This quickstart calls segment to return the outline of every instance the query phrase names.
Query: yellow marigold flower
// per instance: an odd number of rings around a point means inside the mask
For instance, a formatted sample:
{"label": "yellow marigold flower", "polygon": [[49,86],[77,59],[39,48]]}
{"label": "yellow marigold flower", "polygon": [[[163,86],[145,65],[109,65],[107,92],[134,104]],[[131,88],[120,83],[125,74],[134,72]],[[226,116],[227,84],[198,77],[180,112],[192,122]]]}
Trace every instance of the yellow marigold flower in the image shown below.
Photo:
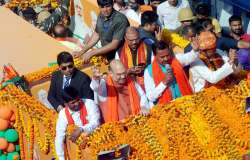
{"label": "yellow marigold flower", "polygon": [[171,42],[175,44],[176,45],[177,45],[182,48],[185,48],[190,42],[179,35],[179,34],[168,31],[167,29],[163,29],[162,38],[162,40],[169,42]]}

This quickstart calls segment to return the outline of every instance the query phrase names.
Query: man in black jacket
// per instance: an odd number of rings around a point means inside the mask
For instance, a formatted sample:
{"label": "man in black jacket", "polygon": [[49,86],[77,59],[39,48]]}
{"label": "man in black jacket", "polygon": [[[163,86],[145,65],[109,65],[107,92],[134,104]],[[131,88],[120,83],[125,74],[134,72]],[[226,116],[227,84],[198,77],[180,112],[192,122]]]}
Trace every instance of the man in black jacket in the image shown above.
{"label": "man in black jacket", "polygon": [[82,98],[93,99],[93,96],[94,98],[93,92],[90,88],[90,84],[91,80],[88,75],[75,68],[73,58],[71,54],[67,52],[61,52],[57,57],[57,62],[59,66],[59,70],[52,73],[51,82],[49,91],[48,95],[48,99],[49,101],[52,105],[58,112],[64,107],[64,103],[65,103],[62,97],[63,97],[64,93],[64,88],[70,86],[76,89],[80,95],[78,96]]}

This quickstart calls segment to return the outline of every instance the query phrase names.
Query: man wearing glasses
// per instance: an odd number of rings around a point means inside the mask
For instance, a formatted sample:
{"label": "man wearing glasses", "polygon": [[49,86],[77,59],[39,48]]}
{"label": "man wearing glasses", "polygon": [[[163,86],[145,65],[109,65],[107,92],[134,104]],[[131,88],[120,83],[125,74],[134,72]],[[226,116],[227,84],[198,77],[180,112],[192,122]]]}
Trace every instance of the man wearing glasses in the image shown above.
{"label": "man wearing glasses", "polygon": [[52,73],[51,82],[49,91],[48,95],[48,99],[49,101],[52,105],[58,112],[62,109],[64,108],[65,104],[64,105],[65,102],[62,97],[63,97],[64,93],[64,88],[70,86],[74,88],[78,91],[80,99],[81,98],[93,99],[93,92],[90,88],[90,84],[91,80],[88,75],[75,68],[73,58],[71,54],[67,52],[61,52],[57,57],[57,61],[59,68],[59,70]]}

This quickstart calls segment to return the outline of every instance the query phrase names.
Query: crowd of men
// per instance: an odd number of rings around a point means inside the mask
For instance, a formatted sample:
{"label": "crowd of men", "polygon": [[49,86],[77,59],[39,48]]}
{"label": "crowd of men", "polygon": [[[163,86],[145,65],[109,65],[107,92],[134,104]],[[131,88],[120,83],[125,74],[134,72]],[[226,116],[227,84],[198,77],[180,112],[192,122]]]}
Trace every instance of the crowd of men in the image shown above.
{"label": "crowd of men", "polygon": [[[108,122],[120,121],[132,115],[148,115],[152,107],[164,105],[180,97],[197,93],[211,86],[222,88],[239,82],[238,75],[241,70],[250,71],[250,35],[244,32],[241,16],[233,15],[229,18],[229,28],[222,28],[217,19],[210,15],[210,9],[208,4],[201,3],[191,10],[188,0],[150,0],[148,4],[138,0],[97,0],[100,11],[95,29],[90,37],[83,43],[72,36],[68,27],[70,23],[68,13],[69,0],[63,0],[59,7],[51,12],[44,10],[39,13],[35,22],[31,16],[32,9],[23,13],[24,18],[52,36],[61,43],[73,49],[73,54],[61,52],[56,59],[60,69],[52,74],[51,82],[48,97],[50,103],[59,114],[56,129],[56,151],[60,160],[64,160],[64,151],[63,146],[67,125],[74,124],[78,127],[69,138],[74,142],[82,134],[88,135],[101,124]],[[83,58],[84,63],[89,63],[90,58],[99,55],[106,57],[109,62],[109,70],[107,74],[101,73],[99,67],[92,67],[93,77],[89,76],[75,68],[73,57]],[[190,42],[185,48],[181,48],[177,45],[162,39],[163,29],[177,33],[183,38]],[[139,23],[139,27],[130,26],[129,18]],[[92,49],[100,41],[102,47]]]}

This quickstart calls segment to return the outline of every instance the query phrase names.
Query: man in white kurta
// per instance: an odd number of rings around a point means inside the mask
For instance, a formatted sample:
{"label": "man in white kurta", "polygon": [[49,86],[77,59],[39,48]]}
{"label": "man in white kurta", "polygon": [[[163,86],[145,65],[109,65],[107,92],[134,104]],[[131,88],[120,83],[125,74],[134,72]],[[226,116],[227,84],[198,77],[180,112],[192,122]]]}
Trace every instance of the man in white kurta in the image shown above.
{"label": "man in white kurta", "polygon": [[190,71],[192,78],[190,78],[190,83],[193,88],[194,92],[199,92],[203,90],[205,88],[206,82],[208,82],[212,84],[215,84],[221,80],[225,78],[234,72],[233,68],[233,64],[230,64],[229,62],[229,58],[227,55],[227,53],[217,49],[216,52],[218,54],[221,56],[224,62],[223,66],[220,68],[214,71],[210,69],[205,65],[203,61],[199,59],[195,61],[195,62],[191,64]]}
{"label": "man in white kurta", "polygon": [[[162,95],[164,91],[170,87],[170,86],[166,80],[161,82],[156,86],[155,82],[152,75],[153,74],[152,65],[150,65],[145,69],[144,74],[144,81],[146,93],[147,97],[151,103],[157,104],[158,100]],[[195,61],[198,58],[199,54],[198,50],[198,46],[197,42],[194,42],[193,45],[193,50],[185,54],[176,54],[175,57],[179,62],[183,67],[188,65]],[[169,49],[166,48],[162,49],[156,48],[156,51],[154,51],[155,55],[155,60],[157,60],[160,65],[161,65],[162,69],[167,71],[166,65],[170,65],[168,63],[170,62],[167,62],[175,56],[171,54],[170,51],[168,51],[169,54],[165,53],[165,52],[161,54],[162,51],[169,50]],[[174,96],[174,93],[171,94],[173,94],[172,97],[174,99],[180,97],[178,96]],[[166,72],[166,77],[168,77],[167,73]]]}
{"label": "man in white kurta", "polygon": [[216,49],[216,36],[211,32],[201,32],[199,36],[200,51],[201,51],[199,59],[192,63],[190,69],[190,77],[189,79],[194,92],[199,92],[203,90],[206,86],[210,86],[210,84],[214,85],[228,76],[234,72],[235,65],[234,64],[236,57],[236,51],[231,49],[230,48],[229,54],[229,58],[227,54],[227,53],[220,50]]}
{"label": "man in white kurta", "polygon": [[[98,107],[93,100],[89,99],[81,99],[77,98],[77,99],[70,101],[69,100],[66,104],[67,107],[63,108],[59,113],[56,126],[56,132],[55,145],[56,153],[59,159],[59,160],[63,160],[65,159],[64,154],[64,143],[66,131],[69,124],[68,117],[70,115],[75,124],[78,128],[74,130],[74,131],[70,137],[71,142],[75,142],[78,137],[82,134],[88,135],[89,134],[93,132],[95,128],[99,126],[100,113]],[[85,112],[86,110],[86,115],[82,117],[82,111],[80,107],[84,107]],[[85,118],[87,124],[83,124],[83,118]],[[65,92],[71,87],[67,87]],[[81,106],[81,104],[85,104],[83,105]]]}
{"label": "man in white kurta", "polygon": [[[98,75],[99,70],[95,69],[93,69],[94,75],[91,83],[90,86],[94,92],[95,96],[95,99],[100,106],[100,109],[105,122],[116,121],[118,121],[128,117],[130,115],[134,115],[138,113],[133,113],[133,102],[131,102],[131,90],[129,89],[130,83],[134,83],[133,84],[135,88],[134,95],[138,95],[139,105],[139,113],[146,115],[152,106],[153,105],[150,105],[144,92],[138,83],[135,82],[128,79],[125,67],[123,65],[119,60],[113,60],[110,64],[110,72],[106,78],[99,76]],[[111,107],[108,102],[110,98],[109,95],[109,91],[110,92],[108,89],[110,85],[109,82],[110,78],[112,81],[113,85],[115,89],[116,95],[110,95],[112,96],[116,96],[117,100],[117,113],[118,114],[116,119],[113,119],[109,117],[110,114],[108,113],[111,108]]]}

